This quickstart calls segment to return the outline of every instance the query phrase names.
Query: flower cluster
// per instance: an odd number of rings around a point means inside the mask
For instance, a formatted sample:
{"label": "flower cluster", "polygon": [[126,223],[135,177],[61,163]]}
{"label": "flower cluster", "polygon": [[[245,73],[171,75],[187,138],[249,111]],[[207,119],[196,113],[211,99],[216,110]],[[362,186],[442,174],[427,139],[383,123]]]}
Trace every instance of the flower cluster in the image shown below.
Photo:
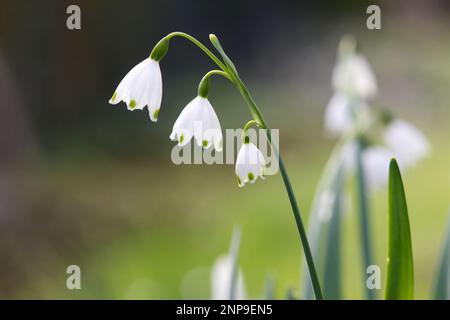
{"label": "flower cluster", "polygon": [[[126,103],[128,111],[142,110],[147,106],[151,121],[156,122],[160,111],[162,96],[162,78],[159,63],[167,51],[168,43],[162,41],[155,48],[150,56],[131,69],[122,80],[113,94],[109,102],[111,104],[117,104],[122,101]],[[223,139],[221,126],[215,110],[208,99],[209,85],[209,77],[215,74],[227,77],[225,72],[214,70],[206,74],[200,83],[197,96],[185,106],[175,122],[169,138],[173,141],[177,141],[179,146],[185,146],[194,138],[198,146],[207,149],[213,146],[216,152],[222,151]],[[246,182],[254,183],[258,177],[263,177],[263,173],[266,162],[263,155],[254,144],[250,142],[247,136],[243,136],[243,143],[237,158],[235,170],[239,187],[244,186]]]}
{"label": "flower cluster", "polygon": [[[429,152],[429,143],[423,134],[414,126],[403,120],[395,118],[386,111],[378,112],[369,106],[369,102],[377,92],[377,82],[371,67],[366,58],[356,52],[355,41],[349,37],[344,37],[341,42],[339,48],[338,60],[333,71],[332,82],[335,93],[328,103],[325,113],[325,127],[328,133],[334,136],[354,135],[363,141],[362,163],[370,187],[384,186],[388,179],[388,168],[391,158],[395,157],[403,169],[413,166]],[[344,150],[347,167],[353,169],[356,149],[355,139],[351,139]],[[369,132],[381,123],[381,143],[375,144],[373,140],[373,136],[369,136]]]}

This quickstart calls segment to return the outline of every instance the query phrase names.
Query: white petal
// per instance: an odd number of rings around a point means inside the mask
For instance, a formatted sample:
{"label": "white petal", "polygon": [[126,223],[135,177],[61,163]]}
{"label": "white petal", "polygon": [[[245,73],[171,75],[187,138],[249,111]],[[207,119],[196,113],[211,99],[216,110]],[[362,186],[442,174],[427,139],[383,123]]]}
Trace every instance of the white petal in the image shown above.
{"label": "white petal", "polygon": [[389,123],[384,132],[384,140],[387,146],[393,151],[399,162],[405,166],[414,166],[417,162],[419,160],[429,153],[429,143],[423,134],[414,126],[402,120],[395,120]]}
{"label": "white petal", "polygon": [[251,142],[242,145],[237,157],[236,164],[235,172],[238,179],[238,184],[240,187],[244,186],[246,182],[254,183],[258,177],[262,177],[264,173],[264,169],[266,165],[266,162],[264,157],[260,150]]}
{"label": "white petal", "polygon": [[[199,109],[200,103],[199,96],[187,104],[182,111],[175,122],[173,128],[172,132],[170,136],[170,139],[179,141],[179,145],[184,145],[190,142],[193,136],[194,132],[194,125],[196,121],[197,115]],[[182,141],[180,142],[181,134],[184,134]]]}
{"label": "white petal", "polygon": [[180,135],[176,133],[181,131],[190,133],[186,137],[190,139],[187,141],[182,142],[187,144],[194,135],[197,144],[202,147],[207,148],[213,145],[217,151],[222,151],[222,133],[220,123],[214,110],[208,99],[200,97],[196,97],[184,108],[175,122],[171,136],[171,139],[175,139]]}
{"label": "white petal", "polygon": [[198,145],[208,149],[212,145],[214,145],[217,151],[221,151],[222,130],[217,116],[211,104],[207,98],[203,98],[199,97],[200,101],[199,105],[199,109],[197,115],[197,125],[194,129],[194,135]]}
{"label": "white petal", "polygon": [[130,86],[134,81],[135,78],[140,75],[142,70],[147,66],[150,59],[145,59],[131,69],[122,80],[119,84],[113,96],[110,101],[111,104],[116,104],[122,101],[126,102],[128,104],[130,100]]}
{"label": "white petal", "polygon": [[350,107],[349,102],[345,95],[340,93],[336,93],[330,100],[326,108],[325,115],[325,127],[330,134],[337,135],[344,133],[352,126],[353,120]]}
{"label": "white petal", "polygon": [[149,90],[147,96],[148,100],[147,103],[150,117],[152,121],[156,122],[159,112],[161,106],[162,94],[162,79],[160,67],[158,62],[152,60],[153,68],[153,77],[151,85],[152,85],[152,90]]}
{"label": "white petal", "polygon": [[128,110],[141,110],[148,106],[149,115],[152,121],[156,121],[161,104],[162,94],[162,81],[159,63],[149,58],[147,58],[131,69],[119,84],[110,101],[111,104],[116,104],[123,100],[127,105]]}
{"label": "white petal", "polygon": [[375,76],[366,58],[357,54],[353,54],[344,58],[338,62],[333,71],[333,76],[332,78],[333,86],[336,90],[365,99],[373,97],[377,91],[377,85]]}
{"label": "white petal", "polygon": [[[228,255],[224,255],[217,258],[215,262],[212,271],[211,278],[211,282],[212,300],[228,300],[230,297],[230,287],[232,274],[232,270],[233,266],[231,257]],[[236,299],[241,300],[246,298],[245,287],[242,273],[239,269],[236,290]]]}
{"label": "white petal", "polygon": [[392,152],[385,148],[381,147],[371,147],[363,151],[362,158],[364,171],[367,181],[369,188],[376,188],[383,187],[388,184],[389,170],[389,164],[393,156]]}

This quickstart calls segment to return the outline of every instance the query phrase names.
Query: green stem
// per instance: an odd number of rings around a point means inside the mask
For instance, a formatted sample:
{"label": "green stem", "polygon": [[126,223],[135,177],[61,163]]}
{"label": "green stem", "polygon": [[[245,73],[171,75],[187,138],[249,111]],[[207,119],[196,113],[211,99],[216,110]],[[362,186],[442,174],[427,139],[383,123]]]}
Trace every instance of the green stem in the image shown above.
{"label": "green stem", "polygon": [[182,32],[173,32],[169,34],[163,39],[165,39],[170,40],[171,38],[176,37],[182,37],[192,42],[193,43],[209,56],[210,59],[214,61],[223,71],[227,72],[228,70],[225,64],[216,56],[206,47],[199,41],[190,35]]}
{"label": "green stem", "polygon": [[198,94],[200,97],[207,98],[209,93],[210,83],[210,77],[214,75],[222,76],[223,77],[229,80],[234,83],[229,74],[221,70],[212,70],[208,72],[207,72],[201,80],[199,84],[198,90]]}
{"label": "green stem", "polygon": [[229,300],[235,300],[237,291],[238,281],[238,275],[239,271],[238,270],[239,266],[238,261],[240,245],[241,235],[241,229],[237,227],[234,228],[232,238],[230,252],[230,256],[232,267],[230,278],[230,285]]}
{"label": "green stem", "polygon": [[[363,165],[362,155],[364,148],[364,144],[361,139],[357,139],[356,166],[358,200],[360,217],[360,232],[362,247],[363,271],[363,275],[366,275],[366,271],[367,267],[373,264],[373,258],[371,242],[371,238],[369,224],[369,207],[367,195],[367,183]],[[369,289],[366,284],[366,292],[369,300],[373,300],[375,297],[374,291]]]}
{"label": "green stem", "polygon": [[314,290],[316,298],[322,301],[323,297],[314,263],[306,233],[301,217],[296,198],[293,190],[283,161],[278,151],[278,147],[272,142],[270,130],[267,125],[260,110],[255,101],[239,76],[233,63],[225,53],[218,40],[215,35],[210,35],[211,42],[221,55],[225,63],[220,60],[208,49],[199,41],[193,37],[185,33],[179,32],[174,32],[167,35],[164,39],[168,40],[175,36],[179,36],[187,39],[199,47],[204,52],[225,72],[229,75],[245,100],[254,119],[262,129],[267,129],[266,132],[268,140],[271,144],[276,156],[279,160],[279,164],[280,170],[288,195],[300,237]]}
{"label": "green stem", "polygon": [[316,299],[321,301],[323,298],[322,292],[313,259],[309,244],[306,233],[300,214],[295,195],[293,190],[283,161],[280,155],[279,160],[280,170],[289,198],[292,209],[301,241],[303,248],[311,279]]}
{"label": "green stem", "polygon": [[204,75],[204,76],[201,81],[203,81],[209,78],[214,75],[218,75],[226,78],[231,81],[232,81],[232,79],[229,75],[229,74],[221,70],[212,70],[208,72]]}
{"label": "green stem", "polygon": [[314,263],[305,229],[302,221],[295,194],[292,187],[286,168],[280,154],[279,155],[278,147],[272,140],[270,130],[258,106],[245,85],[237,73],[235,66],[225,53],[218,40],[214,35],[210,35],[210,40],[222,56],[227,66],[231,76],[234,80],[242,96],[248,105],[251,113],[255,119],[266,132],[268,140],[271,144],[276,156],[279,160],[279,165],[282,178],[286,188],[299,234],[303,248],[311,279],[313,286],[316,299],[321,300],[324,298],[323,297],[319,281]]}

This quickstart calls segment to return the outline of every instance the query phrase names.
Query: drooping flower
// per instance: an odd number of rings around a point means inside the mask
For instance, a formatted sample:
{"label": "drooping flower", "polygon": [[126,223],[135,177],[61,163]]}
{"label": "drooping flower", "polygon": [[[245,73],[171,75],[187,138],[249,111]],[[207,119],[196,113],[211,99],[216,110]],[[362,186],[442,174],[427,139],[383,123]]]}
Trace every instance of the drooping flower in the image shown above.
{"label": "drooping flower", "polygon": [[333,70],[332,81],[334,89],[345,94],[363,99],[368,99],[373,97],[377,91],[377,85],[375,76],[366,58],[356,53],[352,53],[340,59]]}
{"label": "drooping flower", "polygon": [[[367,146],[362,152],[362,163],[367,186],[372,190],[383,187],[387,184],[388,180],[389,165],[390,161],[394,155],[389,149],[379,146]],[[356,171],[356,157],[358,149],[356,142],[349,142],[342,148],[342,156],[346,170],[352,171]]]}
{"label": "drooping flower", "polygon": [[261,152],[254,144],[249,141],[248,137],[246,137],[244,142],[242,145],[237,157],[235,171],[238,182],[239,187],[243,187],[247,182],[254,183],[258,177],[264,178],[264,171],[266,164],[265,158]]}
{"label": "drooping flower", "polygon": [[198,145],[206,149],[213,145],[216,151],[222,151],[222,132],[219,120],[211,104],[207,98],[198,96],[188,104],[187,104],[180,114],[175,123],[169,139],[178,141],[179,146],[184,146],[194,137]]}
{"label": "drooping flower", "polygon": [[367,182],[368,187],[374,189],[384,187],[388,183],[389,173],[389,163],[393,157],[393,153],[389,150],[383,147],[369,147],[363,151],[362,156],[363,167]]}
{"label": "drooping flower", "polygon": [[422,132],[412,125],[405,121],[394,119],[386,127],[383,134],[385,143],[393,152],[397,158],[400,165],[407,166],[413,166],[430,151],[429,143]]}
{"label": "drooping flower", "polygon": [[355,100],[351,101],[344,93],[336,92],[330,100],[326,108],[325,113],[325,127],[328,132],[332,135],[337,136],[349,131],[355,124],[357,115],[360,117],[368,113],[368,107],[366,103],[360,100]]}
{"label": "drooping flower", "polygon": [[159,63],[151,58],[147,58],[138,64],[129,71],[119,84],[109,102],[111,104],[117,104],[123,100],[127,105],[128,110],[141,110],[147,105],[151,121],[157,122],[157,120],[161,104],[162,94],[162,78]]}
{"label": "drooping flower", "polygon": [[[232,259],[230,255],[223,255],[216,259],[212,270],[211,279],[211,291],[213,300],[230,300],[231,287],[230,289],[233,267],[233,263]],[[237,300],[241,300],[246,299],[246,293],[242,271],[239,269],[237,276],[237,281],[235,290],[235,294],[234,298]]]}

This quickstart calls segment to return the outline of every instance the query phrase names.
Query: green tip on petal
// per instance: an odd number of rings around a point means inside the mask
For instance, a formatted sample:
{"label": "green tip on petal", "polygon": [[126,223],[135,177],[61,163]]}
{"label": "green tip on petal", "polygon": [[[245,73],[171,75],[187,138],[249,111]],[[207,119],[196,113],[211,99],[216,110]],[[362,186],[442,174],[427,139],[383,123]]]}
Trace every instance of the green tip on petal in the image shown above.
{"label": "green tip on petal", "polygon": [[153,116],[156,121],[158,118],[159,113],[160,109],[157,109],[153,112]]}
{"label": "green tip on petal", "polygon": [[134,99],[130,101],[129,105],[131,109],[134,109],[136,106],[136,102]]}
{"label": "green tip on petal", "polygon": [[117,92],[114,92],[114,93],[111,98],[111,101],[114,102],[116,100],[117,96]]}
{"label": "green tip on petal", "polygon": [[181,134],[179,138],[179,143],[181,144],[183,142],[184,138],[184,134]]}
{"label": "green tip on petal", "polygon": [[208,145],[208,140],[203,140],[202,142],[202,146],[205,147],[209,146]]}
{"label": "green tip on petal", "polygon": [[254,174],[250,172],[249,174],[248,172],[248,177],[249,181],[253,181],[254,179]]}

